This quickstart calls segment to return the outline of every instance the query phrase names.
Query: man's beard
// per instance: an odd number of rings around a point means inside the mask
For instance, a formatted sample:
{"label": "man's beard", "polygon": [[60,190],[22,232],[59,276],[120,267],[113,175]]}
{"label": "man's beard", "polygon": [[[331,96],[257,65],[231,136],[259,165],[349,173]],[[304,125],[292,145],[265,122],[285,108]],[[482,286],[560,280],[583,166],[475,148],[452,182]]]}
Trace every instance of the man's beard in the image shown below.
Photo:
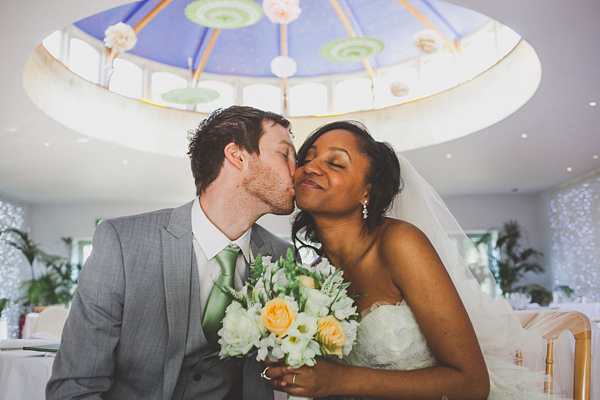
{"label": "man's beard", "polygon": [[250,177],[246,178],[242,181],[242,185],[250,195],[260,200],[270,208],[269,213],[277,215],[289,215],[294,209],[294,202],[293,197],[289,195],[290,186],[283,181],[279,175],[275,174],[273,170],[258,160],[252,160],[250,163]]}

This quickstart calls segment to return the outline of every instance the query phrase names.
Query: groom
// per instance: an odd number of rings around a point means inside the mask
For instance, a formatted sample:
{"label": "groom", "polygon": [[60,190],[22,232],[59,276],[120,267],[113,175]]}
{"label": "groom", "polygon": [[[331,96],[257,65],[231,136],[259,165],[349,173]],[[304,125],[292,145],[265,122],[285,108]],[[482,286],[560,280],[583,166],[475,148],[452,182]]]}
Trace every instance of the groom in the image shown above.
{"label": "groom", "polygon": [[238,359],[219,360],[217,335],[224,306],[220,289],[214,285],[233,273],[232,282],[238,290],[249,273],[248,262],[259,253],[280,258],[290,246],[254,222],[267,213],[286,215],[293,211],[293,174],[296,168],[295,151],[289,130],[289,122],[279,115],[244,106],[234,106],[209,115],[190,136],[189,154],[198,198],[182,207],[104,221],[96,230],[93,241],[93,250],[82,271],[46,393],[47,399],[201,399],[205,400],[242,399],[241,386],[244,400],[273,399],[273,393],[260,378],[262,366],[252,358],[243,363]]}

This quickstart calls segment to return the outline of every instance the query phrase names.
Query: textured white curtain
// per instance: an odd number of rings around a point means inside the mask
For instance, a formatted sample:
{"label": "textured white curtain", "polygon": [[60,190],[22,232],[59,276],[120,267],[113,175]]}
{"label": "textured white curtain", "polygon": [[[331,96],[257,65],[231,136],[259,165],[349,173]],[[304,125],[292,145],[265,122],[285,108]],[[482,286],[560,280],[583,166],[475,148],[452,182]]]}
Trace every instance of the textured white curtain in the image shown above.
{"label": "textured white curtain", "polygon": [[551,192],[549,204],[550,206],[549,215],[552,234],[552,246],[550,254],[554,273],[554,285],[567,285],[575,290],[575,297],[583,298],[590,302],[600,302],[600,170],[596,170]]}

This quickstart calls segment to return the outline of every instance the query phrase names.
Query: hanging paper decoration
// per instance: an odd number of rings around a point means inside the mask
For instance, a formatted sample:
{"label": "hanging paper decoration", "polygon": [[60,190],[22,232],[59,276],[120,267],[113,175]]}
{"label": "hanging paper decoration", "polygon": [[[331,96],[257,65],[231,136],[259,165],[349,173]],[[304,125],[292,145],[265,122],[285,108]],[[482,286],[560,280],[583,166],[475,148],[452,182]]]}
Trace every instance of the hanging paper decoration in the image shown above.
{"label": "hanging paper decoration", "polygon": [[292,76],[296,73],[297,69],[297,65],[294,59],[290,57],[286,56],[277,56],[270,62],[271,71],[274,75],[280,78],[287,78]]}
{"label": "hanging paper decoration", "polygon": [[381,40],[369,37],[350,37],[348,38],[336,39],[324,45],[319,52],[322,57],[330,61],[343,62],[361,61],[363,59],[376,56],[378,54],[383,50],[384,44]]}
{"label": "hanging paper decoration", "polygon": [[399,81],[390,84],[390,92],[393,96],[398,97],[402,97],[407,96],[410,91],[409,87],[406,83]]}
{"label": "hanging paper decoration", "polygon": [[210,102],[220,97],[220,95],[217,91],[204,88],[191,87],[185,88],[174,89],[165,93],[161,97],[166,101],[172,103],[189,105],[193,105]]}
{"label": "hanging paper decoration", "polygon": [[116,52],[120,52],[127,51],[133,48],[137,42],[137,36],[133,28],[129,25],[122,22],[117,23],[117,24],[109,26],[105,31],[104,43],[106,47],[111,49]]}
{"label": "hanging paper decoration", "polygon": [[262,7],[266,16],[267,16],[272,23],[279,24],[289,24],[297,19],[301,12],[299,5],[299,0],[263,0]]}
{"label": "hanging paper decoration", "polygon": [[259,5],[250,0],[198,0],[191,3],[186,7],[185,12],[186,17],[193,22],[203,26],[219,29],[234,29],[252,25],[259,21],[262,17],[263,13]]}
{"label": "hanging paper decoration", "polygon": [[431,54],[436,52],[440,50],[444,47],[444,43],[443,39],[439,33],[434,30],[430,29],[426,29],[417,33],[413,36],[414,44],[420,52],[427,54]]}

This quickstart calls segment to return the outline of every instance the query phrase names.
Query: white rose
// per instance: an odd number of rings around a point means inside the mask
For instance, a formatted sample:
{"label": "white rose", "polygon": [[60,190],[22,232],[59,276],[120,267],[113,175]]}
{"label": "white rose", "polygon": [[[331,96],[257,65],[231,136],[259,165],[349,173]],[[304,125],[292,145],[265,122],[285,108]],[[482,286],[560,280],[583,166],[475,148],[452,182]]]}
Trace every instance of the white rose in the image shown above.
{"label": "white rose", "polygon": [[223,326],[218,333],[221,336],[218,342],[221,346],[220,357],[224,358],[228,356],[241,356],[246,354],[252,349],[254,341],[261,337],[261,331],[257,320],[260,316],[259,313],[257,317],[257,308],[253,306],[250,310],[246,310],[239,302],[234,301],[227,308],[225,317],[223,320]]}
{"label": "white rose", "polygon": [[304,311],[309,315],[316,317],[322,317],[326,316],[329,312],[328,307],[332,299],[330,297],[316,289],[305,288],[304,292],[307,299],[305,305]]}

